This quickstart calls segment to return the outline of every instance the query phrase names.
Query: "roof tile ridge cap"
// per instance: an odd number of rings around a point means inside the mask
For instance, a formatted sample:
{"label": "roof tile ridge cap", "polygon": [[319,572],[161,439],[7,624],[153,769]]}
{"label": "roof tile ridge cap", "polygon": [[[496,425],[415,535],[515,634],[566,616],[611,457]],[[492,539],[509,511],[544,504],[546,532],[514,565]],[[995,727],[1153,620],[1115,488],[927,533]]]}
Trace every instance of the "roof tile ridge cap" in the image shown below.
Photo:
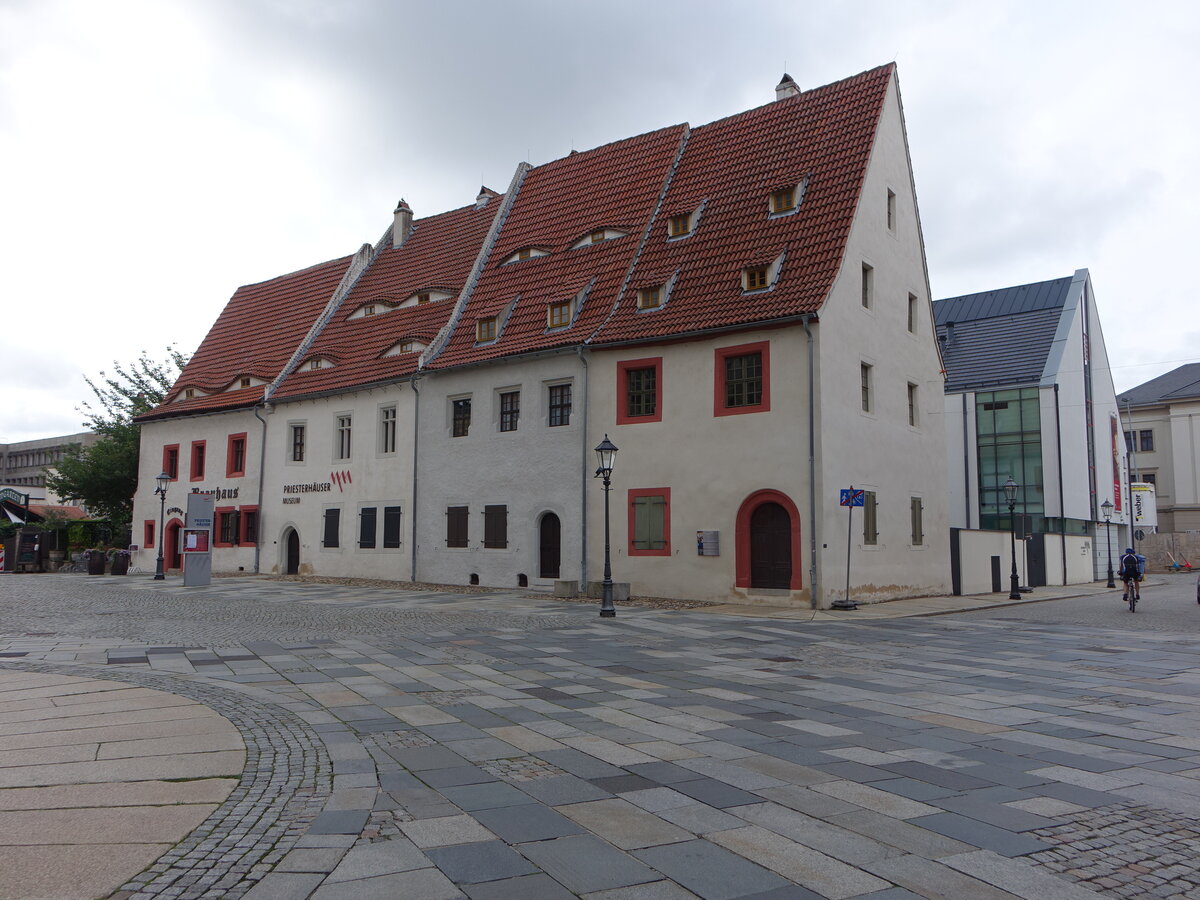
{"label": "roof tile ridge cap", "polygon": [[645,226],[637,248],[631,260],[624,278],[617,292],[609,312],[603,321],[583,340],[582,345],[590,345],[617,313],[621,300],[634,276],[641,256],[648,242],[650,234],[656,222],[681,161],[692,131],[690,125],[686,122],[681,125],[681,136],[671,165],[665,177],[655,206]]}
{"label": "roof tile ridge cap", "polygon": [[[868,150],[865,161],[859,169],[854,187],[855,197],[854,211],[839,239],[838,261],[823,286],[821,304],[811,312],[819,312],[829,298],[835,281],[845,266],[850,234],[862,211],[865,180],[878,144],[878,139],[888,95],[896,76],[894,61],[843,80],[849,82],[868,74],[887,68],[889,73],[884,89],[879,97],[874,113],[874,125],[871,132]],[[901,130],[907,144],[907,134],[903,119],[901,118]],[[910,158],[909,164],[910,180],[912,176]],[[898,82],[897,84],[897,105],[899,103]]]}
{"label": "roof tile ridge cap", "polygon": [[309,330],[278,375],[263,391],[262,402],[268,402],[274,393],[292,373],[363,273],[367,270],[375,255],[375,249],[369,244],[364,244],[353,256],[347,269],[322,312],[312,324]]}
{"label": "roof tile ridge cap", "polygon": [[420,372],[436,359],[448,344],[470,300],[498,239],[501,231],[516,200],[526,175],[534,166],[522,160],[517,166],[503,200],[499,206],[453,309],[447,321],[427,348],[422,352],[417,361],[416,372]]}

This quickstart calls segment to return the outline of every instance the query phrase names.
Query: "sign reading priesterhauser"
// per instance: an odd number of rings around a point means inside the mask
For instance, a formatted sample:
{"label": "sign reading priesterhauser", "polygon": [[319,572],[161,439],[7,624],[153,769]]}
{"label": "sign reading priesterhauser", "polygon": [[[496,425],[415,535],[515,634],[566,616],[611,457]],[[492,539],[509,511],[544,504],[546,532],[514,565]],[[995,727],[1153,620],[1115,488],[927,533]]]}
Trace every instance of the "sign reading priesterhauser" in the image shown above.
{"label": "sign reading priesterhauser", "polygon": [[312,483],[288,484],[283,486],[283,493],[288,494],[318,492],[326,492],[331,491],[333,486],[332,482],[310,482]]}

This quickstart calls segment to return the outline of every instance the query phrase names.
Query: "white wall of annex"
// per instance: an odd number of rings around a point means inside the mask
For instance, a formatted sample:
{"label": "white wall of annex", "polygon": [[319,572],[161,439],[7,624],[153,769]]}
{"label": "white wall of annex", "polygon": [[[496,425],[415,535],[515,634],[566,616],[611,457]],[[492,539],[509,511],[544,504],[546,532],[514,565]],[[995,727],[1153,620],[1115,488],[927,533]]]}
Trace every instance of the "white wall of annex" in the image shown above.
{"label": "white wall of annex", "polygon": [[[426,583],[469,584],[475,575],[480,585],[515,589],[522,574],[532,587],[550,587],[555,579],[541,577],[539,536],[544,515],[553,514],[560,519],[560,580],[580,580],[582,538],[581,483],[591,486],[594,455],[584,441],[584,368],[574,351],[452,370],[429,372],[420,381],[420,456],[417,485],[417,579]],[[507,506],[507,547],[484,548],[484,506]],[[549,426],[549,390],[552,385],[571,385],[572,407],[569,425]],[[468,506],[468,547],[447,548],[447,507]],[[513,431],[500,431],[500,393],[520,392],[518,427]],[[466,397],[471,398],[471,423],[467,436],[452,436],[452,400]],[[599,490],[588,501],[599,502]]]}
{"label": "white wall of annex", "polygon": [[[274,404],[269,413],[261,523],[262,572],[278,574],[286,571],[286,537],[293,528],[300,538],[300,574],[405,581],[410,576],[411,526],[410,517],[414,396],[406,381],[382,387],[326,397]],[[401,547],[383,548],[383,509],[389,506],[401,506]],[[359,547],[359,512],[364,506],[376,508],[376,547]],[[384,452],[379,441],[383,408],[396,408],[396,444],[394,452]],[[327,508],[338,508],[340,524],[337,548],[324,546],[324,513]],[[337,427],[340,416],[351,417],[351,458],[338,459]],[[291,459],[291,426],[299,424],[305,427],[305,459],[300,463]],[[313,492],[286,488],[298,485],[328,486]]]}
{"label": "white wall of annex", "polygon": [[[865,545],[860,525],[851,533],[851,597],[863,600],[948,592],[950,583],[944,380],[935,336],[910,166],[894,82],[883,113],[841,272],[819,317],[819,425],[820,447],[819,520],[824,592],[829,599],[844,595],[847,552],[846,510],[838,506],[838,489],[852,485],[877,492],[879,542]],[[924,506],[924,539],[920,546],[911,541],[910,500],[919,496]],[[871,365],[871,410],[862,410],[860,365]],[[872,266],[873,290],[869,308],[862,306],[862,263]],[[919,408],[915,426],[908,423],[908,384],[918,386]],[[907,328],[908,294],[918,297],[918,320],[912,333]],[[896,228],[887,228],[887,191],[896,193]]]}

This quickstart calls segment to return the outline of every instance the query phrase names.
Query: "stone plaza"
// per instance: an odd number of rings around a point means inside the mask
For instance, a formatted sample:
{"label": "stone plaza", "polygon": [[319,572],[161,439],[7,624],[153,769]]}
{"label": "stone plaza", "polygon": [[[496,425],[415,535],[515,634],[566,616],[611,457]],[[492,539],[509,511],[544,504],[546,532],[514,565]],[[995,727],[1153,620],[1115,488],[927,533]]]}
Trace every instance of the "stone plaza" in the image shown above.
{"label": "stone plaza", "polygon": [[985,598],[964,612],[903,601],[839,615],[717,607],[676,609],[621,604],[616,619],[599,619],[596,607],[513,591],[460,592],[226,577],[202,589],[142,577],[10,576],[0,586],[0,898],[242,898],[272,900],[647,898],[955,898],[1200,897],[1200,667],[1200,612],[1190,577],[1149,588],[1134,617],[1111,591],[1084,587],[1077,598],[1005,607]]}

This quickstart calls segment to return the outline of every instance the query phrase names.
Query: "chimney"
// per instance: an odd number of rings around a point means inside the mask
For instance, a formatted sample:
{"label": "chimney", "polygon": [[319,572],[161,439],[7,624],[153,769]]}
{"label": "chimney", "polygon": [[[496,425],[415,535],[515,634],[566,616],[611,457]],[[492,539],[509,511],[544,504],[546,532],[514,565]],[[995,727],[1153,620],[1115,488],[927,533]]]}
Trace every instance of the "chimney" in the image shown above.
{"label": "chimney", "polygon": [[499,196],[496,192],[490,189],[485,186],[481,186],[479,193],[475,200],[474,209],[480,209],[485,207],[490,200]]}
{"label": "chimney", "polygon": [[411,209],[403,198],[399,202],[394,212],[394,220],[392,232],[393,242],[393,249],[401,246],[411,234],[412,230],[413,214]]}
{"label": "chimney", "polygon": [[775,89],[777,101],[800,95],[801,91],[795,81],[785,72],[783,77]]}

